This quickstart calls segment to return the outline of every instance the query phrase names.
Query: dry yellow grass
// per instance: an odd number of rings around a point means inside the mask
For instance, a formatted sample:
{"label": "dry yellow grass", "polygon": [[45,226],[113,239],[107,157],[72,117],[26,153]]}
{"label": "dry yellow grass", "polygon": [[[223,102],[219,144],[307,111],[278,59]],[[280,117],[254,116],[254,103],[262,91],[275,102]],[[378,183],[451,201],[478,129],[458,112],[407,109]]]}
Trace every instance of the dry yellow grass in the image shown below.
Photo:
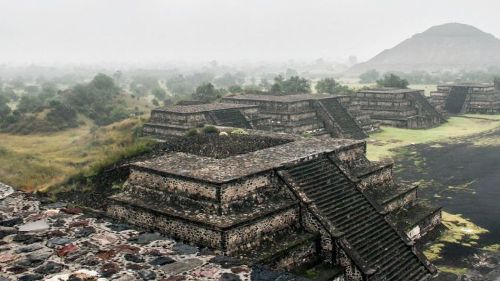
{"label": "dry yellow grass", "polygon": [[129,119],[101,128],[93,127],[88,120],[85,125],[78,128],[55,133],[47,134],[22,135],[0,134],[0,181],[28,191],[43,190],[61,183],[74,175],[90,170],[97,165],[108,162],[108,159],[116,159],[144,147],[148,140],[137,140],[133,135],[133,131],[142,124],[140,119]]}

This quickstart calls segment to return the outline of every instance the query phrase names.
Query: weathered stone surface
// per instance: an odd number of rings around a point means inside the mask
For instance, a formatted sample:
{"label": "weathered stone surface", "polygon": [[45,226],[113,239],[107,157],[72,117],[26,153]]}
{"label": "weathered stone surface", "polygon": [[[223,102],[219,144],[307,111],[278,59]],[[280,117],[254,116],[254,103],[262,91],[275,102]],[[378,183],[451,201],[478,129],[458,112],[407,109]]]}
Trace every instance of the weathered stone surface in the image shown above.
{"label": "weathered stone surface", "polygon": [[[230,273],[233,268],[223,268],[214,263],[206,262],[215,256],[208,253],[195,259],[188,258],[199,252],[198,248],[174,241],[158,234],[150,233],[141,236],[139,231],[130,227],[76,212],[68,212],[58,211],[67,204],[40,205],[34,196],[25,196],[20,192],[13,192],[2,202],[0,198],[0,218],[9,225],[0,227],[7,234],[0,238],[0,281],[29,280],[64,281],[76,281],[119,280],[123,281],[150,280],[194,280],[209,279],[201,276],[213,276],[212,280],[217,280],[224,273]],[[51,230],[45,232],[19,233],[16,227],[24,223],[23,217],[28,221],[45,219]],[[184,275],[173,274],[169,277],[161,267],[177,263],[172,269]],[[248,274],[248,269],[240,271],[241,280],[246,280],[243,275]],[[80,235],[90,228],[95,231]],[[130,243],[140,239],[140,243]],[[207,268],[199,268],[206,263]]]}
{"label": "weathered stone surface", "polygon": [[241,279],[238,275],[230,273],[223,273],[221,276],[221,277],[220,281],[241,281]]}
{"label": "weathered stone surface", "polygon": [[198,248],[182,243],[177,243],[173,246],[173,250],[180,254],[184,255],[188,255],[195,254],[198,252]]}
{"label": "weathered stone surface", "polygon": [[192,270],[204,264],[202,260],[194,258],[190,259],[188,259],[169,264],[162,266],[160,269],[168,275],[175,275]]}
{"label": "weathered stone surface", "polygon": [[152,271],[146,270],[141,270],[139,271],[138,272],[139,276],[144,280],[152,280],[156,279],[156,273]]}
{"label": "weathered stone surface", "polygon": [[46,220],[37,220],[39,221],[29,222],[19,226],[19,231],[24,232],[33,232],[44,231],[49,229],[49,226]]}
{"label": "weathered stone surface", "polygon": [[8,227],[12,227],[23,223],[23,219],[18,217],[14,217],[14,218],[7,219],[0,222],[0,226]]}
{"label": "weathered stone surface", "polygon": [[136,240],[135,242],[139,244],[148,244],[152,242],[157,240],[161,240],[165,238],[166,237],[164,237],[158,233],[144,233],[140,235],[139,235]]}
{"label": "weathered stone surface", "polygon": [[151,265],[160,266],[173,263],[175,262],[175,260],[169,257],[165,256],[162,256],[155,258],[149,262]]}

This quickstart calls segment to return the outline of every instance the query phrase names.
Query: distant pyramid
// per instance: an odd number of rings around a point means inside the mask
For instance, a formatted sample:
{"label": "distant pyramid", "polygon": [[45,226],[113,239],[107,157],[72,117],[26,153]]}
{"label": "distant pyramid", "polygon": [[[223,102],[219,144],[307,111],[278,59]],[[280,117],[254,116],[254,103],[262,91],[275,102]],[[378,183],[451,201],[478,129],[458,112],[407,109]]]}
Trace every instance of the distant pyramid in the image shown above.
{"label": "distant pyramid", "polygon": [[500,40],[494,36],[469,25],[457,23],[450,23],[432,27],[422,33],[417,34],[399,44],[391,49],[385,50],[366,62],[355,65],[348,72],[354,74],[358,74],[371,69],[375,69],[380,72],[393,71],[399,71],[408,72],[414,70],[424,70],[428,71],[447,70],[460,70],[485,69],[491,66],[496,66],[500,67]]}

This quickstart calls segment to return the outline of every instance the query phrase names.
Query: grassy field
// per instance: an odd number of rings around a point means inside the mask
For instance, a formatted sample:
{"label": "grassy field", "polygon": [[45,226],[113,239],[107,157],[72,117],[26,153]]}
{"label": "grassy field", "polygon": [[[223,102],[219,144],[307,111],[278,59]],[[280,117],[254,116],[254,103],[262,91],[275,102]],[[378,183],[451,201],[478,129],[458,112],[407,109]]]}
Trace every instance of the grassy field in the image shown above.
{"label": "grassy field", "polygon": [[129,119],[100,128],[93,126],[90,121],[78,128],[56,133],[46,134],[22,135],[0,134],[0,181],[18,188],[28,191],[43,190],[62,183],[70,177],[80,173],[89,173],[131,154],[147,149],[149,141],[145,139],[139,139],[134,136],[133,132],[143,124],[140,118]]}
{"label": "grassy field", "polygon": [[427,143],[439,141],[446,141],[458,137],[462,137],[488,131],[500,126],[500,116],[478,115],[468,115],[468,117],[479,117],[477,118],[451,117],[447,122],[438,127],[425,130],[418,130],[404,129],[389,127],[382,127],[382,131],[371,135],[368,140],[367,151],[368,158],[372,160],[381,160],[385,158],[389,158],[393,156],[396,149],[413,144]]}

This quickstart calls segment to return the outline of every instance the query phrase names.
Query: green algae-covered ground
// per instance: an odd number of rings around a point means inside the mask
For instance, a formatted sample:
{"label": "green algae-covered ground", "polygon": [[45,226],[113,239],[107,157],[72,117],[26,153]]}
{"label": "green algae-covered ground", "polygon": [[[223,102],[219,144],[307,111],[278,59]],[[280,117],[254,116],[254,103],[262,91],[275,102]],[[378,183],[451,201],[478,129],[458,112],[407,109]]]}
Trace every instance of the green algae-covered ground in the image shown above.
{"label": "green algae-covered ground", "polygon": [[372,160],[391,158],[395,160],[395,173],[398,178],[419,183],[420,188],[419,196],[422,200],[443,206],[443,221],[444,229],[432,242],[423,245],[425,255],[436,264],[442,273],[436,280],[456,280],[458,276],[466,275],[480,278],[496,274],[500,269],[499,263],[500,249],[500,203],[499,168],[500,162],[500,115],[467,115],[463,116],[451,117],[447,123],[435,128],[424,130],[413,130],[383,127],[381,132],[372,135],[368,141],[368,157]]}

